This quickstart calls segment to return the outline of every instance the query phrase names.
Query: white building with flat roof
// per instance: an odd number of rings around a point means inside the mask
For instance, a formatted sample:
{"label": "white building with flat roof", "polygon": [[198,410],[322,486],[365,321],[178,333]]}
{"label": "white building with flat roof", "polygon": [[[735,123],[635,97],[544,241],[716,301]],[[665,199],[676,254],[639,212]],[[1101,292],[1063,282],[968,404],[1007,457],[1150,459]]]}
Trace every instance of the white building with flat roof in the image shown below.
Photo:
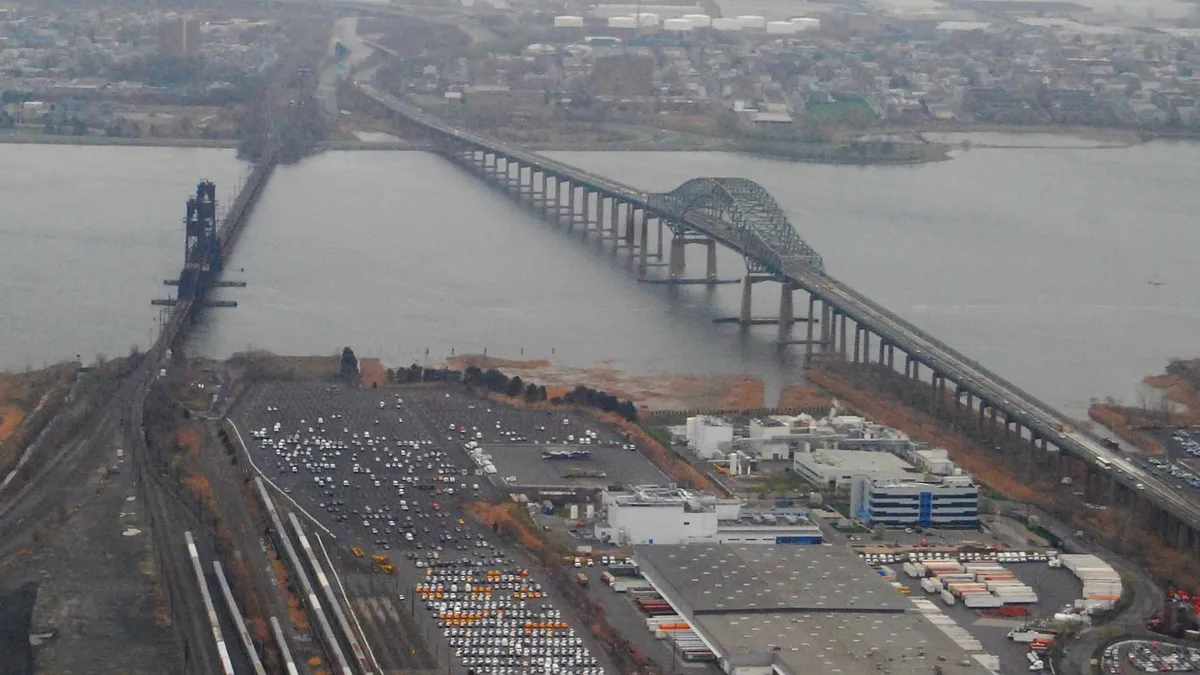
{"label": "white building with flat roof", "polygon": [[794,457],[793,470],[818,486],[849,486],[855,476],[865,476],[871,479],[907,480],[919,477],[913,466],[889,452],[820,449],[810,453],[798,454]]}
{"label": "white building with flat roof", "polygon": [[672,545],[694,543],[717,543],[728,541],[745,544],[803,544],[822,543],[821,530],[808,519],[806,513],[745,513],[742,500],[719,498],[706,493],[678,488],[655,486],[634,486],[625,491],[605,491],[601,493],[603,511],[595,529],[596,539],[618,545]]}
{"label": "white building with flat roof", "polygon": [[734,429],[732,424],[718,418],[707,416],[694,416],[686,419],[686,438],[689,448],[702,458],[708,459],[725,450],[732,441]]}

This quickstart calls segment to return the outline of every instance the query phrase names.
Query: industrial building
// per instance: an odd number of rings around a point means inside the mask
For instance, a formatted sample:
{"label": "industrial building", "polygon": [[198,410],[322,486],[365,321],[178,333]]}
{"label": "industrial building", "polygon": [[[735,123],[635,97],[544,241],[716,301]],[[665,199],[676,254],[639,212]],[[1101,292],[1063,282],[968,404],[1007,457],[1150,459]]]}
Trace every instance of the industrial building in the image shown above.
{"label": "industrial building", "polygon": [[872,480],[894,480],[901,481],[919,478],[920,474],[913,466],[896,455],[886,452],[821,449],[808,453],[796,454],[792,469],[816,485],[833,488],[850,486],[855,477],[864,476]]}
{"label": "industrial building", "polygon": [[802,511],[747,512],[743,510],[743,502],[735,499],[721,499],[709,494],[680,488],[642,485],[622,491],[605,491],[601,493],[602,511],[594,532],[597,539],[619,545],[669,545],[706,542],[733,542],[741,544],[814,544],[823,542],[820,529],[807,518],[807,513]]}
{"label": "industrial building", "polygon": [[711,416],[694,416],[686,419],[686,439],[689,448],[701,458],[710,459],[722,451],[727,451],[728,444],[732,442],[734,429],[732,424]]}
{"label": "industrial building", "polygon": [[912,526],[954,528],[976,528],[979,523],[978,505],[979,493],[970,476],[957,475],[938,478],[934,481],[894,480],[873,480],[865,476],[855,476],[851,485],[851,513],[868,523],[890,526]]}
{"label": "industrial building", "polygon": [[715,654],[723,670],[731,675],[798,675],[811,672],[834,673],[841,675],[931,675],[990,675],[979,660],[987,655],[970,653],[917,610],[916,606],[849,550],[839,547],[748,546],[721,544],[698,544],[687,546],[638,546],[633,554],[642,574]]}

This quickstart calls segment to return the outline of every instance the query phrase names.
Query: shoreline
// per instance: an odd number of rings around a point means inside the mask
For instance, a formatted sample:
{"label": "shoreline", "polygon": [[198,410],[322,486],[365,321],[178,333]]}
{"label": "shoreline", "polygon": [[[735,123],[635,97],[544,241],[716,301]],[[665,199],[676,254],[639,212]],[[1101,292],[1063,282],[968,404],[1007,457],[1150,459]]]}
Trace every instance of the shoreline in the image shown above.
{"label": "shoreline", "polygon": [[[972,149],[1038,149],[1085,150],[1126,148],[1155,140],[1200,141],[1200,133],[1181,132],[1177,133],[1079,127],[1006,127],[1002,125],[957,125],[946,127],[905,128],[881,128],[856,134],[858,139],[876,139],[887,136],[910,137],[912,144],[943,145],[949,154],[960,150],[960,146]],[[521,144],[534,152],[727,152],[786,161],[841,165],[884,166],[906,166],[953,159],[953,154],[947,157],[909,158],[903,162],[894,157],[848,157],[843,160],[802,156],[804,152],[787,149],[778,153],[748,149],[736,139],[713,138],[707,143],[699,144],[691,140],[662,140],[650,139],[590,142],[566,141],[536,141]],[[129,138],[98,136],[55,136],[0,133],[0,144],[27,145],[158,147],[176,147],[236,149],[239,141],[232,139],[166,138]],[[432,143],[402,139],[382,141],[345,140],[325,140],[318,144],[318,151],[431,151]],[[1059,136],[1095,141],[1091,145],[1046,143],[1014,144],[945,140],[927,137],[941,134],[986,134]]]}

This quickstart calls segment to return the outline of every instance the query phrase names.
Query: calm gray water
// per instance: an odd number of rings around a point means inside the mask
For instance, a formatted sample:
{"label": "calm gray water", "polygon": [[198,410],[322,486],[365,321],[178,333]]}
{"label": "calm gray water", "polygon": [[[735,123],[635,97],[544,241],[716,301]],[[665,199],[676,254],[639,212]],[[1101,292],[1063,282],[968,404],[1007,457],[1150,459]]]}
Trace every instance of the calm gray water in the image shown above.
{"label": "calm gray water", "polygon": [[[667,190],[695,175],[745,176],[759,181],[777,197],[802,235],[826,256],[827,270],[1031,391],[1078,416],[1090,397],[1131,398],[1142,375],[1160,370],[1168,357],[1196,355],[1200,328],[1200,239],[1189,216],[1200,211],[1200,145],[1158,143],[1125,149],[974,149],[949,162],[901,169],[798,165],[717,153],[555,153],[556,157],[649,189]],[[284,353],[331,353],[346,344],[396,364],[468,351],[588,365],[604,362],[633,371],[746,372],[766,377],[771,391],[798,378],[798,352],[777,353],[771,326],[743,335],[733,326],[713,326],[712,317],[736,312],[739,287],[670,289],[637,283],[626,262],[551,227],[435,156],[416,153],[328,153],[276,173],[230,265],[250,286],[223,291],[241,307],[205,313],[190,349],[220,357],[252,346]],[[153,321],[146,299],[162,292],[159,279],[175,275],[181,254],[178,203],[200,174],[230,185],[240,166],[228,152],[200,150],[0,146],[0,367],[15,368],[103,350],[113,353],[145,340]],[[739,277],[745,270],[739,258],[722,251],[720,276]],[[775,307],[778,290],[759,288],[756,314]],[[702,271],[701,250],[691,260]]]}
{"label": "calm gray water", "polygon": [[162,279],[177,277],[183,260],[183,203],[199,178],[206,177],[232,190],[243,168],[231,151],[205,149],[38,146],[0,144],[0,369],[15,370],[38,367],[79,355],[88,362],[97,354],[121,355],[135,344],[146,346],[157,325],[158,309],[149,305],[150,299],[167,295]]}

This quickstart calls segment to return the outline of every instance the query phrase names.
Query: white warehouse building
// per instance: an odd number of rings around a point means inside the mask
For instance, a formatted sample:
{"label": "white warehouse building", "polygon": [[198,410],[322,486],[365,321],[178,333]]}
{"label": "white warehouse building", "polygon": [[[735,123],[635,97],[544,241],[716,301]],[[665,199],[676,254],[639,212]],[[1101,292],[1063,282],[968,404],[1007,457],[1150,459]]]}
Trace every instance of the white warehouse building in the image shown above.
{"label": "white warehouse building", "polygon": [[708,459],[725,450],[732,441],[734,429],[732,425],[722,420],[709,416],[694,416],[686,419],[686,438],[689,448],[702,458]]}
{"label": "white warehouse building", "polygon": [[721,499],[705,493],[672,487],[650,486],[633,486],[626,491],[615,492],[606,491],[601,494],[604,512],[595,529],[596,539],[618,545],[671,545],[730,541],[743,544],[822,543],[820,529],[802,514],[788,513],[742,514],[742,501],[734,499]]}
{"label": "white warehouse building", "polygon": [[921,477],[913,466],[891,453],[880,451],[865,451],[821,449],[806,453],[796,453],[792,469],[817,486],[843,487],[851,485],[854,478],[861,476],[874,480],[912,480]]}

